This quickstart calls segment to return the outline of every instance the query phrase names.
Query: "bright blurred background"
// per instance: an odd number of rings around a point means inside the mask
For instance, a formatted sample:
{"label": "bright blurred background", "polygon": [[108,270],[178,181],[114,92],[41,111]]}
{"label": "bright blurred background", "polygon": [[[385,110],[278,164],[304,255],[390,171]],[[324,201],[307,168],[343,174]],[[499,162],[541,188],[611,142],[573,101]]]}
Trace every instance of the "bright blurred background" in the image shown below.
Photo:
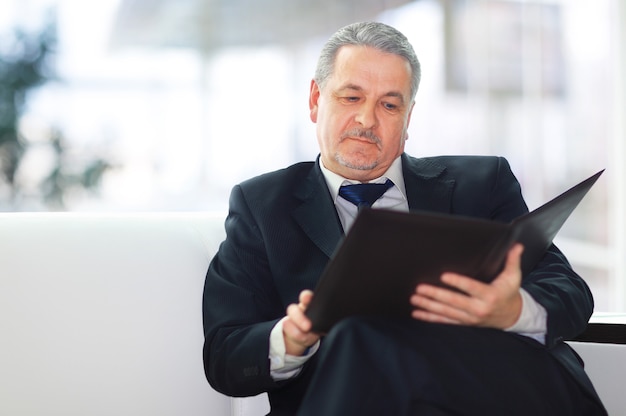
{"label": "bright blurred background", "polygon": [[626,103],[626,3],[622,0],[414,0],[95,0],[0,0],[0,211],[226,211],[230,187],[246,178],[302,160],[312,160],[318,155],[314,127],[308,116],[308,91],[318,52],[326,39],[338,28],[353,21],[378,20],[394,25],[410,38],[422,63],[423,75],[409,133],[408,152],[414,156],[442,154],[490,154],[507,156],[521,184],[531,210],[602,168],[608,169],[566,224],[556,241],[593,289],[597,311],[626,311],[626,160],[624,119]]}

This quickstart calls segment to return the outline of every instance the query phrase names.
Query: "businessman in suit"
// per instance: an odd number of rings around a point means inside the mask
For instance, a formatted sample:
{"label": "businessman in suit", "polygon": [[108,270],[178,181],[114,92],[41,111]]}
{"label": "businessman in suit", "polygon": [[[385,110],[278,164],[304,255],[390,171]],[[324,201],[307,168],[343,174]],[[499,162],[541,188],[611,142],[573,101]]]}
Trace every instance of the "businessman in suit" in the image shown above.
{"label": "businessman in suit", "polygon": [[314,333],[305,312],[320,274],[357,214],[358,207],[345,196],[344,185],[381,183],[380,198],[368,203],[372,209],[417,210],[463,215],[507,222],[527,212],[518,183],[503,157],[450,157],[412,158],[403,151],[420,76],[420,65],[409,41],[394,28],[375,22],[351,24],[335,33],[323,48],[310,89],[310,118],[316,124],[320,154],[315,162],[304,162],[248,180],[234,187],[225,224],[227,236],[207,271],[203,303],[205,372],[212,387],[230,396],[247,396],[268,392],[272,415],[601,415],[606,413],[576,354],[562,341],[582,333],[593,309],[593,298],[586,284],[572,269],[562,253],[552,245],[533,271],[522,278],[519,264],[524,249],[519,244],[510,249],[504,269],[490,285],[468,277],[445,272],[440,280],[460,291],[422,284],[407,301],[413,306],[413,314],[403,319],[358,316],[343,320],[327,334]]}

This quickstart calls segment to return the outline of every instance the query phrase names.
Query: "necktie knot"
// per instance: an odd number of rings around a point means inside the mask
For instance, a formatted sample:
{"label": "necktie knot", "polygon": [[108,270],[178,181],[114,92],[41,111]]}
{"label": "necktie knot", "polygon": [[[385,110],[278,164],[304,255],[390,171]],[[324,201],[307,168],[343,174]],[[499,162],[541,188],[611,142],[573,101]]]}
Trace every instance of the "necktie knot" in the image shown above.
{"label": "necktie knot", "polygon": [[373,203],[381,197],[389,188],[393,186],[393,182],[388,179],[385,183],[371,183],[347,185],[341,186],[339,191],[339,195],[355,205],[360,209],[364,207],[371,207]]}

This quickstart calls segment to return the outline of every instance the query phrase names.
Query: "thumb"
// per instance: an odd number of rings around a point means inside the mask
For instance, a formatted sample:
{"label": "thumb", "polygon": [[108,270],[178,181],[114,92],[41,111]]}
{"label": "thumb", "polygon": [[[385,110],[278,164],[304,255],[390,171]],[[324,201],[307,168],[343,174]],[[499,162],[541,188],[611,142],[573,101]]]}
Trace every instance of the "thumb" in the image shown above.
{"label": "thumb", "polygon": [[523,245],[517,242],[509,251],[507,255],[506,266],[505,264],[505,269],[511,269],[515,270],[520,269],[521,271],[521,260],[524,249]]}
{"label": "thumb", "polygon": [[511,283],[518,286],[521,284],[521,257],[524,249],[523,245],[516,243],[508,252],[504,267],[503,269],[492,283],[497,286],[509,286]]}
{"label": "thumb", "polygon": [[299,298],[299,305],[302,310],[306,309],[311,301],[311,300],[313,296],[313,292],[310,290],[304,290],[300,293]]}

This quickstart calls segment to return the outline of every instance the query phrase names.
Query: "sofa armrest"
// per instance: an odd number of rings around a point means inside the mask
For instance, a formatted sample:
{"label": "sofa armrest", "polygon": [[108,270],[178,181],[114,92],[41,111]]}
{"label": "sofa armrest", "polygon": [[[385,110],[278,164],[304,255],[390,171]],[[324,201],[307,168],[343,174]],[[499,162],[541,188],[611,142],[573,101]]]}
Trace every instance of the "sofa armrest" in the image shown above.
{"label": "sofa armrest", "polygon": [[590,322],[587,326],[586,330],[580,335],[574,339],[574,341],[599,343],[620,344],[626,344],[626,324],[622,323],[600,322]]}
{"label": "sofa armrest", "polygon": [[269,413],[270,409],[268,398],[266,393],[263,393],[256,396],[246,397],[238,397],[232,398],[232,416],[263,416]]}
{"label": "sofa armrest", "polygon": [[586,371],[593,383],[600,397],[603,401],[610,415],[626,415],[626,397],[623,393],[623,387],[626,383],[626,314],[594,314],[585,331],[573,340],[567,342],[580,355],[584,362]]}

